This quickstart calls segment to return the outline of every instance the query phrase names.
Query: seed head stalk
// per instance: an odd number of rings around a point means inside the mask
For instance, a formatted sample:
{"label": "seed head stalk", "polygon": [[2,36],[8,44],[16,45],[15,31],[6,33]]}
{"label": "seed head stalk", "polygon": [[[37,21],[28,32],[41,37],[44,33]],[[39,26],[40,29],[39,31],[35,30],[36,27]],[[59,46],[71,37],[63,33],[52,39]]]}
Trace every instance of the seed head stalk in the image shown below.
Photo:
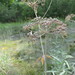
{"label": "seed head stalk", "polygon": [[[41,35],[40,34],[40,39],[41,47],[43,55],[44,61],[44,69],[45,75],[47,75],[47,71],[46,73],[47,70],[46,62],[46,58],[45,54],[46,56],[45,52],[42,39]],[[38,26],[39,28],[39,32],[41,28],[39,24]]]}

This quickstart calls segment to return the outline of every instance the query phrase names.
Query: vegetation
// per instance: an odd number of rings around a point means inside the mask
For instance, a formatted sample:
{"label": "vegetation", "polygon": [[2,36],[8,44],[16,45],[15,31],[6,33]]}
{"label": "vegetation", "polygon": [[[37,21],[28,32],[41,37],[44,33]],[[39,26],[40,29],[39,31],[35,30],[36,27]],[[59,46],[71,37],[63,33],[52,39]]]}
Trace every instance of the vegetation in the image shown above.
{"label": "vegetation", "polygon": [[[1,10],[0,15],[1,19],[0,17],[0,22],[9,22],[22,21],[33,18],[35,17],[34,13],[31,7],[30,7],[25,3],[27,2],[23,3],[25,2],[21,2],[18,0],[10,0],[4,1],[6,0],[1,0],[0,3],[0,12]],[[46,17],[56,17],[65,18],[65,16],[67,16],[69,14],[73,13],[74,15],[75,11],[75,7],[74,9],[75,5],[75,4],[74,0],[60,0],[62,1],[58,0],[53,0],[52,3],[51,7],[46,15]],[[39,7],[37,9],[38,11],[37,12],[38,16],[43,16],[45,13],[48,7],[51,0],[45,0],[47,1],[43,0],[42,1],[44,2],[39,1],[38,3]],[[61,10],[62,8],[62,12]]]}
{"label": "vegetation", "polygon": [[[1,9],[0,16],[0,55],[0,75],[74,75],[75,73],[75,23],[74,4],[75,4],[73,1],[75,0],[69,1],[71,0],[61,0],[63,1],[57,0],[21,0],[1,0],[0,3],[0,11]],[[42,17],[37,17],[40,16]],[[10,22],[12,23],[7,23]],[[66,5],[66,9],[65,7]],[[62,8],[62,12],[61,10]],[[67,15],[69,16],[66,16]],[[57,18],[54,18],[55,17]]]}
{"label": "vegetation", "polygon": [[[26,33],[30,32],[30,30],[31,30],[35,33],[38,31],[38,28],[37,25],[36,26],[34,26],[36,24],[36,21],[33,22],[33,20],[30,23],[28,23],[27,22],[24,24],[24,23],[10,23],[10,24],[7,23],[7,24],[4,24],[4,27],[3,24],[0,24],[1,27],[0,27],[1,31],[4,31],[3,34],[0,34],[0,35],[2,35],[3,38],[2,38],[2,40],[0,41],[0,53],[1,53],[0,60],[1,61],[1,64],[0,65],[1,67],[0,67],[1,68],[0,71],[2,72],[0,73],[1,75],[6,75],[7,74],[7,75],[10,75],[10,74],[13,75],[14,74],[14,75],[17,75],[18,74],[18,75],[25,75],[26,74],[26,75],[43,75],[44,74],[44,69],[45,69],[44,63],[45,64],[45,59],[44,59],[42,54],[41,46],[40,46],[40,39],[39,38],[35,39],[31,37],[26,36]],[[74,35],[74,30],[72,30],[73,29],[75,28],[75,26],[74,26],[74,22],[68,22],[67,24],[68,24],[67,27],[68,29],[67,35],[64,34],[62,34],[62,36],[61,36],[61,34],[58,34],[58,33],[57,34],[55,32],[51,32],[51,31],[59,25],[57,23],[60,23],[61,25],[62,21],[60,21],[56,19],[57,21],[59,21],[59,22],[56,23],[56,22],[53,24],[52,25],[56,25],[53,27],[50,28],[53,29],[50,31],[50,33],[48,32],[48,33],[45,33],[46,31],[43,31],[41,33],[42,36],[41,36],[41,39],[42,39],[42,45],[43,45],[45,52],[45,57],[46,57],[46,64],[48,64],[46,66],[47,67],[47,74],[51,74],[51,75],[56,74],[56,75],[61,75],[62,73],[63,75],[70,75],[73,74],[74,71],[74,68],[75,68],[74,66],[74,63],[75,61],[74,61],[74,56],[75,56],[74,54],[74,48],[75,48],[75,45],[74,45],[74,38],[75,38],[75,35]],[[22,30],[24,28],[24,29],[26,28],[27,29],[27,26],[29,26],[30,25],[31,27],[30,27],[31,29],[30,30],[25,30],[26,31]],[[5,29],[7,30],[7,33],[4,33],[4,32],[6,32],[6,31],[4,31]],[[33,27],[32,27],[31,23],[34,24]],[[42,33],[45,33],[45,35],[42,35]],[[43,21],[45,22],[45,19]],[[42,20],[41,20],[41,23],[42,23]],[[27,26],[24,26],[26,24]],[[64,38],[62,37],[64,35]],[[12,27],[14,27],[13,29]],[[55,21],[55,18],[54,21]],[[1,29],[4,29],[4,30]],[[16,69],[16,72],[15,69]],[[47,19],[46,20],[47,21]],[[17,28],[15,29],[15,28]],[[15,30],[17,30],[15,31]],[[9,32],[11,32],[9,33]],[[12,33],[10,34],[10,33]],[[37,34],[39,34],[37,33]],[[4,36],[3,35],[4,34]],[[7,34],[5,35],[5,34]],[[16,36],[16,35],[18,35]],[[9,37],[7,38],[7,37]],[[11,54],[11,53],[13,53]],[[28,24],[28,25],[27,24]],[[17,26],[17,27],[16,27]],[[24,26],[24,27],[23,26]],[[56,26],[56,27],[55,26]],[[22,27],[23,27],[23,28]],[[12,29],[12,30],[11,29]],[[11,31],[10,30],[11,30]],[[70,30],[71,30],[71,31]],[[59,66],[60,65],[60,66]]]}

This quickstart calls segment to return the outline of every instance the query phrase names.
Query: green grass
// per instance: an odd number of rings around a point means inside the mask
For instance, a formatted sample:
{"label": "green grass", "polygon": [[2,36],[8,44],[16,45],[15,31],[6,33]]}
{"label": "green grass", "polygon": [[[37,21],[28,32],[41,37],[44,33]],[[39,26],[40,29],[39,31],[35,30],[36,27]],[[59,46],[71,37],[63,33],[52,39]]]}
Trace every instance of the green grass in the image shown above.
{"label": "green grass", "polygon": [[[28,23],[26,22],[24,23],[6,23],[4,24],[0,23],[0,38],[1,36],[0,41],[0,63],[1,61],[0,66],[1,69],[0,70],[0,75],[35,75],[37,72],[37,75],[39,75],[41,75],[41,72],[38,73],[40,74],[38,74],[37,70],[37,67],[35,65],[35,60],[33,61],[28,62],[30,53],[34,52],[33,51],[31,48],[30,44],[31,45],[33,43],[28,44],[28,39],[26,39],[23,37],[21,37],[21,38],[17,40],[15,39],[16,40],[10,39],[9,39],[13,34],[13,36],[17,34],[18,34],[18,35],[25,32],[20,31],[24,29],[22,27]],[[20,59],[23,58],[25,55],[25,59],[24,60]]]}
{"label": "green grass", "polygon": [[[5,75],[6,75],[5,73],[7,73],[7,75],[8,75],[12,74],[10,75],[18,75],[16,74],[23,75],[36,75],[37,72],[38,74],[37,69],[35,65],[35,61],[27,62],[29,61],[22,61],[19,55],[18,54],[21,50],[21,54],[23,50],[24,52],[22,53],[26,52],[24,53],[28,54],[32,52],[29,52],[33,50],[29,50],[28,46],[29,48],[29,46],[27,42],[25,40],[23,43],[19,43],[20,41],[21,40],[11,41],[8,40],[4,41],[0,41],[0,69],[1,67],[0,72],[1,70],[0,75],[2,75],[3,72],[4,74]],[[18,59],[16,58],[19,57]],[[40,75],[39,73],[38,75]]]}
{"label": "green grass", "polygon": [[[9,37],[12,35],[14,35],[24,33],[24,32],[19,31],[22,30],[22,26],[26,25],[27,24],[29,23],[27,22],[25,23],[6,23],[4,24],[0,23],[0,37],[3,37],[0,40],[0,75],[43,75],[43,64],[42,66],[40,61],[36,63],[37,58],[37,54],[40,58],[41,53],[38,53],[38,50],[36,54],[35,53],[37,49],[40,44],[36,45],[36,46],[35,48],[35,43],[27,42],[30,41],[26,38],[22,37],[21,38],[16,40],[17,39],[13,40],[6,38]],[[63,65],[64,61],[63,60],[63,56],[66,56],[63,54],[65,54],[62,50],[65,49],[65,45],[61,45],[63,46],[59,49],[61,49],[62,52],[57,51],[55,52],[56,54],[54,54],[53,52],[54,57],[55,55],[57,59],[59,56],[59,59],[63,62],[60,62],[55,59],[49,60],[51,59],[47,59],[48,61],[48,71],[49,69],[50,71],[52,67],[53,69],[51,70],[57,70],[57,71],[61,72],[56,74],[56,75],[60,75],[58,74],[62,73],[63,68],[66,68]],[[68,54],[71,54],[75,52],[75,46],[74,42],[75,38],[75,33],[71,33],[71,30],[69,34],[68,32],[68,38],[67,36],[68,40],[69,46],[71,45],[70,49],[70,53]],[[74,29],[75,27],[74,23],[69,22],[68,25],[69,30],[73,29],[72,28]],[[68,70],[73,70],[73,67],[71,67],[69,68],[71,69],[67,68],[66,72],[68,71],[71,72]],[[59,55],[56,55],[59,54],[59,53],[63,55],[61,58]],[[50,44],[53,46],[55,46],[55,44]],[[70,74],[65,73],[65,75],[69,75]],[[48,48],[53,48],[49,46]],[[52,43],[54,40],[56,39],[52,40]],[[70,62],[71,64],[73,63],[71,62]],[[50,54],[52,54],[51,52]],[[32,56],[32,60],[31,58]],[[40,47],[39,48],[40,50]]]}
{"label": "green grass", "polygon": [[4,39],[8,38],[8,40],[10,36],[11,38],[13,35],[21,33],[22,30],[23,32],[22,26],[23,28],[23,25],[27,24],[25,23],[20,23],[16,22],[18,23],[0,23],[0,36],[1,34],[0,39]]}

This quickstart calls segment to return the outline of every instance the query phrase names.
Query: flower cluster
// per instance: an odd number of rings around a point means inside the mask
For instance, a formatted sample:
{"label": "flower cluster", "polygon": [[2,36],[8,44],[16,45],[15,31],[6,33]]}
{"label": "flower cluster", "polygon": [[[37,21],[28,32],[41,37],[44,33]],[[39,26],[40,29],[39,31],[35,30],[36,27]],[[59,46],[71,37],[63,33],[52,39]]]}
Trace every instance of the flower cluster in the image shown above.
{"label": "flower cluster", "polygon": [[66,24],[65,24],[61,21],[56,18],[44,18],[38,17],[32,20],[33,22],[28,25],[22,27],[24,28],[22,29],[29,30],[34,27],[37,26],[37,27],[40,26],[40,30],[38,27],[38,30],[33,33],[33,31],[28,32],[32,34],[28,34],[33,37],[34,36],[39,37],[48,33],[55,33],[53,32],[57,33],[55,32],[59,33],[66,32],[67,26]]}
{"label": "flower cluster", "polygon": [[66,22],[69,21],[74,17],[75,17],[75,14],[71,14],[67,16],[66,16],[65,20]]}
{"label": "flower cluster", "polygon": [[29,2],[28,5],[33,8],[35,7],[39,7],[38,6],[37,2]]}
{"label": "flower cluster", "polygon": [[33,9],[36,17],[37,17],[37,10],[40,3],[43,7],[45,4],[45,0],[20,0],[24,2]]}

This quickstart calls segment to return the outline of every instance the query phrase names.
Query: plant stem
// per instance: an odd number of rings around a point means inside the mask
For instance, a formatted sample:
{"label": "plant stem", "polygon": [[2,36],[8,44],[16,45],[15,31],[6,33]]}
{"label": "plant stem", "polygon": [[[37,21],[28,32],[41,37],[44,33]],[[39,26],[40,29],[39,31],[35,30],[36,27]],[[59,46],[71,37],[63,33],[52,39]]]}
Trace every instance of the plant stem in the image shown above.
{"label": "plant stem", "polygon": [[[41,34],[40,36],[40,40],[42,51],[44,59],[44,64],[45,62],[44,67],[45,75],[47,75],[47,74],[46,70],[47,72],[46,60],[45,52],[42,39]],[[40,29],[40,25],[38,25],[39,29],[40,32],[41,27]]]}
{"label": "plant stem", "polygon": [[51,0],[50,4],[49,4],[48,8],[45,13],[43,17],[44,18],[48,12],[52,4],[53,0]]}

